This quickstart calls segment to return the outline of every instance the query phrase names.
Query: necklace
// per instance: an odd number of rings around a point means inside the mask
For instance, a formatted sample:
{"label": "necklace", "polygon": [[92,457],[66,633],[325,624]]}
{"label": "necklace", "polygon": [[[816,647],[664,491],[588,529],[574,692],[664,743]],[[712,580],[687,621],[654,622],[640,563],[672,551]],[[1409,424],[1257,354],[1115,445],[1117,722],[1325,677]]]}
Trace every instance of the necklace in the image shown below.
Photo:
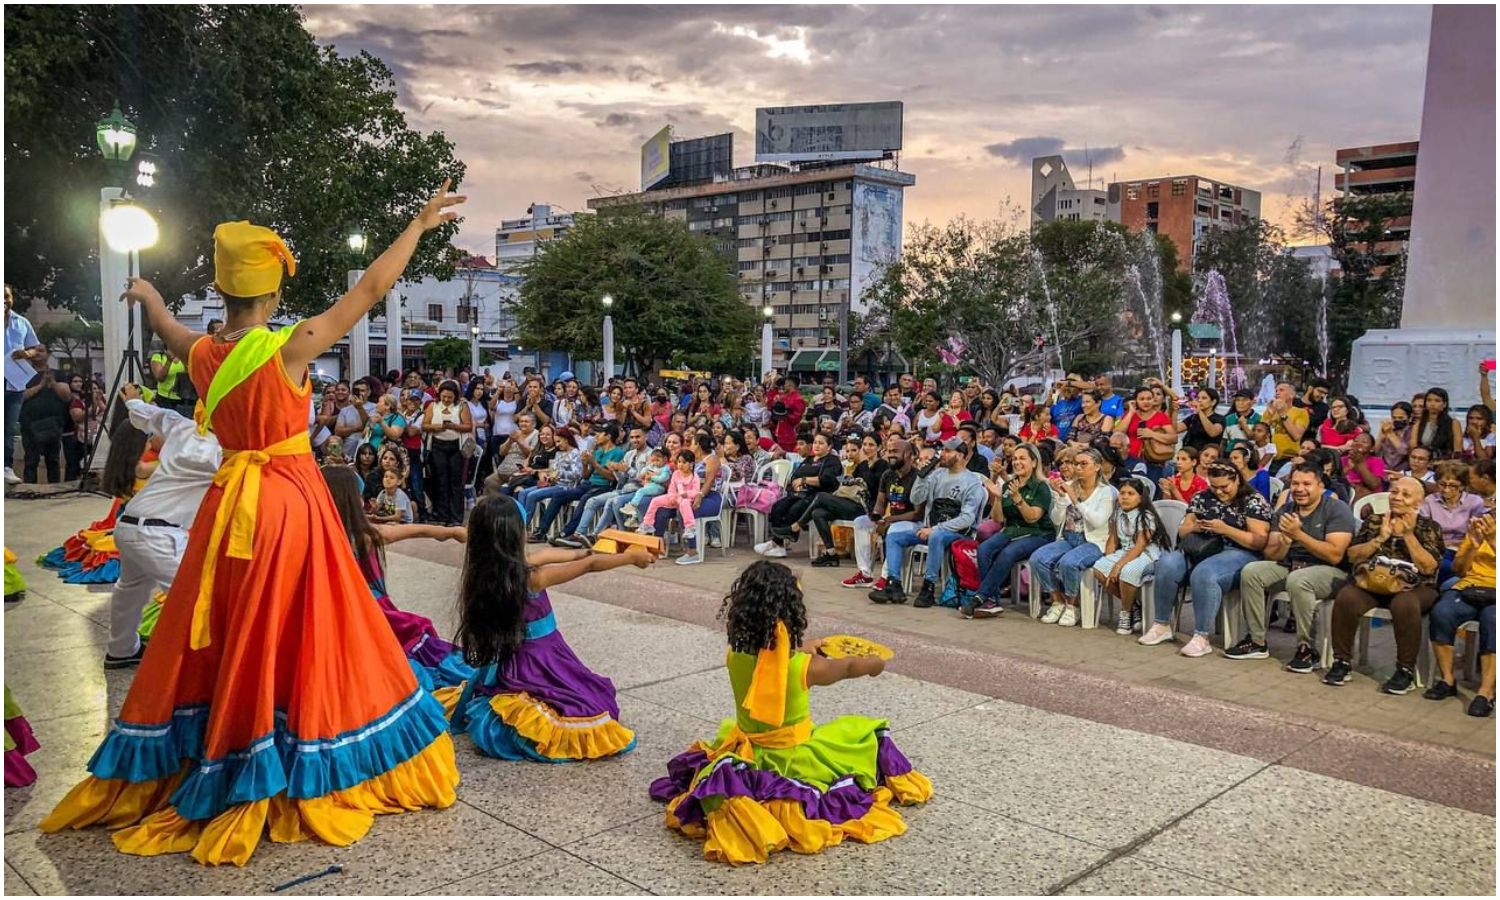
{"label": "necklace", "polygon": [[220,343],[228,343],[236,341],[242,338],[252,330],[258,326],[253,325],[230,332],[221,332],[214,336]]}

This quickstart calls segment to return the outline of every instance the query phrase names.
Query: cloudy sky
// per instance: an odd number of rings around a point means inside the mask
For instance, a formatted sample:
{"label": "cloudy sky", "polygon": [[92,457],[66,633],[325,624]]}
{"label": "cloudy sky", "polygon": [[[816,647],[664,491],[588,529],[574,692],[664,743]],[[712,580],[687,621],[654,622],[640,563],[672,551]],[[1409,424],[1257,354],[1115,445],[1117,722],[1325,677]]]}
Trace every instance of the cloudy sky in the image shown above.
{"label": "cloudy sky", "polygon": [[499,218],[521,216],[531,201],[580,210],[591,195],[639,187],[639,143],[667,123],[679,138],[734,131],[736,166],[753,163],[754,110],[757,106],[895,99],[905,102],[904,168],[918,179],[906,195],[906,221],[998,216],[1007,199],[1025,205],[1031,156],[1063,150],[1078,181],[1085,180],[1085,147],[1097,181],[1198,173],[1264,191],[1263,216],[1281,221],[1313,188],[1315,167],[1322,164],[1328,190],[1335,147],[1414,139],[1419,131],[1430,10],[1428,6],[1106,7],[1068,6],[306,6],[306,23],[315,36],[347,53],[365,49],[385,60],[397,76],[401,104],[414,128],[445,131],[469,169],[463,189],[472,197],[459,244],[488,255]]}

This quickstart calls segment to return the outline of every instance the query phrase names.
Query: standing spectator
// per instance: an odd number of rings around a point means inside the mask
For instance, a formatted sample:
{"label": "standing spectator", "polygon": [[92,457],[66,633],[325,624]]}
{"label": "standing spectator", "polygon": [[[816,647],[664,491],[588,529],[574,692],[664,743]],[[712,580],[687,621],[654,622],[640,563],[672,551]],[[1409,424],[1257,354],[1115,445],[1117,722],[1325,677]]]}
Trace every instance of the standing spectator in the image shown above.
{"label": "standing spectator", "polygon": [[1103,411],[1099,392],[1089,388],[1078,395],[1082,411],[1073,419],[1067,432],[1067,442],[1083,447],[1091,446],[1096,439],[1108,436],[1114,429],[1114,419]]}
{"label": "standing spectator", "polygon": [[532,380],[527,382],[523,395],[521,410],[531,415],[539,428],[545,425],[553,424],[553,403],[546,396],[540,380]]}
{"label": "standing spectator", "polygon": [[1057,428],[1059,440],[1068,440],[1070,430],[1074,421],[1083,411],[1080,396],[1080,390],[1090,387],[1089,383],[1076,374],[1068,374],[1064,380],[1057,382],[1054,386],[1053,402],[1050,408],[1050,418]]}
{"label": "standing spectator", "polygon": [[1125,413],[1125,399],[1114,391],[1111,377],[1107,374],[1099,374],[1094,381],[1094,386],[1099,395],[1100,410],[1117,422]]}
{"label": "standing spectator", "polygon": [[1262,413],[1261,422],[1269,429],[1272,442],[1275,447],[1275,454],[1269,466],[1273,471],[1298,454],[1301,442],[1310,427],[1309,412],[1294,401],[1294,389],[1290,382],[1279,382],[1276,387],[1274,398]]}
{"label": "standing spectator", "polygon": [[881,395],[872,390],[868,377],[862,374],[853,376],[853,385],[854,395],[858,399],[861,410],[865,412],[873,412],[882,402]]}
{"label": "standing spectator", "polygon": [[1311,673],[1317,665],[1312,629],[1318,603],[1332,595],[1348,574],[1341,565],[1357,526],[1350,506],[1324,493],[1321,473],[1312,464],[1299,464],[1291,474],[1287,501],[1273,513],[1263,560],[1250,562],[1240,573],[1240,597],[1249,634],[1224,654],[1231,659],[1257,659],[1269,657],[1266,643],[1268,598],[1284,589],[1290,598],[1299,641],[1286,670],[1295,673]]}
{"label": "standing spectator", "polygon": [[1035,552],[1031,557],[1033,577],[1037,580],[1037,589],[1051,598],[1050,606],[1041,619],[1041,623],[1072,627],[1078,623],[1078,607],[1082,577],[1106,551],[1117,504],[1117,490],[1102,478],[1102,459],[1097,451],[1085,449],[1073,455],[1073,478],[1064,480],[1060,475],[1049,480],[1054,499],[1052,518],[1061,520],[1062,527],[1058,538]]}
{"label": "standing spectator", "polygon": [[833,385],[825,385],[821,390],[818,401],[808,408],[808,413],[812,420],[821,424],[822,420],[829,420],[837,423],[843,418],[844,406],[839,401]]}
{"label": "standing spectator", "polygon": [[1440,597],[1431,610],[1429,630],[1439,678],[1424,692],[1425,699],[1440,700],[1457,695],[1453,670],[1454,644],[1458,630],[1466,621],[1479,621],[1481,684],[1467,711],[1470,716],[1489,717],[1493,713],[1496,679],[1495,664],[1496,636],[1495,609],[1496,561],[1494,516],[1488,514],[1471,520],[1466,536],[1454,560],[1453,571],[1461,578]]}
{"label": "standing spectator", "polygon": [[1327,380],[1320,377],[1310,379],[1302,396],[1295,401],[1296,407],[1304,410],[1308,415],[1308,428],[1313,429],[1315,434],[1329,414],[1330,408],[1327,400],[1330,390],[1330,386]]}
{"label": "standing spectator", "polygon": [[72,398],[69,405],[69,414],[72,426],[64,445],[66,468],[64,480],[73,480],[80,477],[84,458],[92,447],[101,427],[102,418],[106,409],[102,390],[97,389],[92,381],[76,373],[69,380],[69,387]]}
{"label": "standing spectator", "polygon": [[1155,595],[1162,599],[1154,608],[1154,623],[1138,642],[1150,647],[1174,638],[1171,620],[1178,591],[1184,580],[1189,579],[1194,618],[1194,637],[1179,652],[1186,657],[1201,657],[1213,652],[1209,642],[1224,592],[1231,589],[1238,580],[1243,567],[1257,559],[1268,540],[1271,511],[1268,503],[1243,480],[1239,473],[1230,463],[1218,461],[1207,472],[1210,489],[1196,494],[1179,530],[1177,548],[1163,555],[1156,565]]}
{"label": "standing spectator", "polygon": [[1462,429],[1459,423],[1450,416],[1448,391],[1439,387],[1433,387],[1427,391],[1423,398],[1421,410],[1413,422],[1408,440],[1410,447],[1422,446],[1431,449],[1435,460],[1443,460],[1455,456],[1463,447]]}
{"label": "standing spectator", "polygon": [[62,475],[61,458],[64,437],[72,423],[69,411],[71,393],[66,383],[58,383],[53,372],[45,369],[33,378],[24,391],[20,414],[20,425],[24,457],[24,482],[32,484],[38,483],[38,467],[45,462],[48,484],[59,484]]}
{"label": "standing spectator", "polygon": [[[1399,401],[1392,406],[1389,419],[1382,421],[1376,437],[1375,450],[1380,456],[1387,471],[1396,472],[1405,470],[1408,466],[1408,455],[1410,450],[1409,433],[1413,410],[1412,405],[1405,401]],[[1427,457],[1430,464],[1431,456],[1429,451]]]}
{"label": "standing spectator", "polygon": [[768,393],[767,397],[773,441],[785,451],[790,451],[795,448],[797,435],[806,409],[806,402],[802,397],[793,378],[788,376],[782,378],[776,391]]}
{"label": "standing spectator", "polygon": [[1346,452],[1355,435],[1362,430],[1359,423],[1361,415],[1358,409],[1344,397],[1333,398],[1328,407],[1328,415],[1318,427],[1317,433],[1320,445],[1341,453]]}
{"label": "standing spectator", "polygon": [[924,580],[913,604],[915,608],[932,607],[936,599],[936,584],[947,549],[952,542],[969,534],[978,525],[986,493],[983,480],[967,468],[971,449],[962,439],[952,438],[943,443],[940,456],[918,477],[912,492],[912,503],[926,507],[926,526],[921,528],[889,529],[886,540],[886,585],[884,591],[872,591],[869,598],[876,603],[904,603],[906,598],[901,585],[901,567],[906,548],[925,543],[928,548]]}
{"label": "standing spectator", "polygon": [[1052,422],[1052,408],[1039,403],[1030,410],[1027,421],[1019,431],[1019,437],[1023,442],[1038,444],[1044,441],[1054,441],[1059,439],[1058,427]]}
{"label": "standing spectator", "polygon": [[470,434],[474,428],[467,403],[461,400],[457,383],[448,379],[439,385],[437,399],[426,408],[421,428],[426,438],[425,455],[430,462],[431,482],[426,485],[434,524],[451,527],[462,523],[464,515],[463,472],[464,461],[460,448],[463,436]]}
{"label": "standing spectator", "polygon": [[37,373],[40,362],[46,359],[47,351],[38,338],[36,332],[27,318],[13,310],[14,295],[11,286],[6,284],[4,288],[5,318],[5,425],[4,476],[7,484],[18,484],[21,480],[14,471],[14,443],[18,433],[21,407],[27,387]]}
{"label": "standing spectator", "polygon": [[1153,482],[1163,478],[1165,462],[1173,457],[1177,441],[1176,427],[1167,413],[1160,408],[1160,402],[1150,386],[1142,385],[1136,390],[1134,399],[1128,404],[1124,418],[1117,420],[1116,429],[1124,431],[1128,438],[1127,464],[1133,471],[1138,460],[1145,463],[1145,476]]}
{"label": "standing spectator", "polygon": [[[1443,551],[1442,529],[1419,511],[1424,494],[1421,485],[1413,479],[1403,477],[1391,486],[1389,512],[1367,518],[1346,555],[1357,574],[1340,589],[1334,600],[1331,633],[1335,661],[1323,679],[1330,686],[1346,685],[1351,678],[1354,640],[1361,619],[1372,609],[1381,608],[1389,610],[1396,642],[1396,669],[1380,690],[1396,695],[1408,693],[1416,683],[1414,669],[1421,639],[1422,619],[1438,598],[1434,580]],[[1377,560],[1381,557],[1409,564],[1416,570],[1413,580],[1374,579],[1359,572],[1364,564],[1375,561],[1376,574],[1392,568]]]}
{"label": "standing spectator", "polygon": [[1176,432],[1183,435],[1183,445],[1198,451],[1210,444],[1219,442],[1225,430],[1225,417],[1215,412],[1221,396],[1213,388],[1201,388],[1192,395],[1191,411],[1184,418],[1176,423]]}
{"label": "standing spectator", "polygon": [[341,379],[335,386],[334,398],[337,409],[333,426],[334,437],[342,442],[344,457],[352,459],[359,445],[363,440],[368,417],[363,404],[356,397],[350,382]]}
{"label": "standing spectator", "polygon": [[471,378],[463,390],[469,409],[473,430],[475,453],[465,458],[465,474],[464,479],[466,502],[474,499],[478,485],[489,472],[480,470],[487,458],[490,441],[490,406],[488,389],[481,378]]}
{"label": "standing spectator", "polygon": [[1001,614],[1000,591],[1008,579],[1012,568],[1052,541],[1057,531],[1049,516],[1054,495],[1043,474],[1041,456],[1034,444],[1021,444],[1010,453],[1010,476],[1006,479],[986,481],[991,517],[1001,528],[978,546],[977,555],[980,584],[969,605],[960,605],[960,614],[966,619],[977,615],[991,617]]}
{"label": "standing spectator", "polygon": [[926,392],[919,397],[920,407],[913,413],[912,422],[914,433],[920,440],[931,442],[950,439],[956,433],[957,425],[956,421],[951,423],[952,432],[946,438],[941,435],[944,415],[941,405],[942,401],[935,392]]}
{"label": "standing spectator", "polygon": [[1232,450],[1238,445],[1251,442],[1251,436],[1254,425],[1260,422],[1260,415],[1254,409],[1255,396],[1248,389],[1239,389],[1232,395],[1230,411],[1223,417],[1224,433],[1226,440],[1226,450]]}

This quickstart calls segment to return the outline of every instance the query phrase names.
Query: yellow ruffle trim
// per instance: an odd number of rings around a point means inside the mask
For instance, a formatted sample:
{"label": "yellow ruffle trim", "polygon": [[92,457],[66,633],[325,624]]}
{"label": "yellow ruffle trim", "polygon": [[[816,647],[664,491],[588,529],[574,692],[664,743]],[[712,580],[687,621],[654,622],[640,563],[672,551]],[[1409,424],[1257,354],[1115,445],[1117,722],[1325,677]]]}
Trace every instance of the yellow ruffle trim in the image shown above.
{"label": "yellow ruffle trim", "polygon": [[[706,859],[735,865],[766,862],[772,853],[785,849],[804,854],[818,853],[847,839],[862,843],[873,843],[903,834],[908,827],[900,814],[892,805],[892,790],[881,785],[872,792],[873,803],[863,816],[837,824],[805,817],[801,802],[789,799],[775,799],[761,803],[748,796],[727,797],[705,817],[705,824],[683,825],[676,815],[676,809],[689,795],[685,793],[668,802],[665,824],[689,837],[704,839],[703,855]],[[930,797],[930,782],[914,772],[925,783]]]}
{"label": "yellow ruffle trim", "polygon": [[462,695],[463,687],[459,686],[449,686],[435,689],[431,694],[444,708],[446,717],[450,719]]}
{"label": "yellow ruffle trim", "polygon": [[181,776],[136,784],[90,776],[72,790],[40,826],[45,833],[100,824],[113,827],[128,826],[112,835],[117,849],[127,854],[148,856],[190,851],[194,859],[205,865],[233,864],[242,867],[250,858],[268,827],[273,842],[285,843],[314,839],[337,846],[346,846],[362,838],[371,826],[375,815],[411,811],[425,807],[444,808],[454,803],[459,779],[451,736],[443,732],[416,756],[380,775],[347,789],[311,799],[288,799],[285,794],[233,806],[208,822],[185,820],[167,803]]}
{"label": "yellow ruffle trim", "polygon": [[490,709],[521,736],[533,742],[539,754],[555,759],[598,759],[616,754],[628,747],[634,739],[634,733],[607,713],[585,718],[562,717],[548,706],[524,693],[497,694],[490,699]]}
{"label": "yellow ruffle trim", "polygon": [[930,778],[914,769],[904,774],[884,777],[882,781],[883,786],[889,788],[896,803],[903,805],[909,805],[926,802],[932,797],[933,786]]}

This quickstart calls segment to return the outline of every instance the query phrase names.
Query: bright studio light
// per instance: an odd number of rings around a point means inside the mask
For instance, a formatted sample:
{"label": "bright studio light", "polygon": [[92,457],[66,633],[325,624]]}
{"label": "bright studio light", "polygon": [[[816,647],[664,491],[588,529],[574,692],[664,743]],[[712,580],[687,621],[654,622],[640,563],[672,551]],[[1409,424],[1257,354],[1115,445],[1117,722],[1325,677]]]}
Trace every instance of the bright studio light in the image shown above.
{"label": "bright studio light", "polygon": [[601,298],[601,302],[606,309],[609,309],[612,305],[614,301],[612,295],[606,294]]}
{"label": "bright studio light", "polygon": [[159,237],[158,224],[147,210],[131,204],[121,204],[113,207],[101,215],[101,226],[107,243],[114,251],[122,253],[136,252],[155,245]]}
{"label": "bright studio light", "polygon": [[774,313],[773,307],[769,305],[763,306],[762,312],[763,316],[768,319],[772,317]]}

